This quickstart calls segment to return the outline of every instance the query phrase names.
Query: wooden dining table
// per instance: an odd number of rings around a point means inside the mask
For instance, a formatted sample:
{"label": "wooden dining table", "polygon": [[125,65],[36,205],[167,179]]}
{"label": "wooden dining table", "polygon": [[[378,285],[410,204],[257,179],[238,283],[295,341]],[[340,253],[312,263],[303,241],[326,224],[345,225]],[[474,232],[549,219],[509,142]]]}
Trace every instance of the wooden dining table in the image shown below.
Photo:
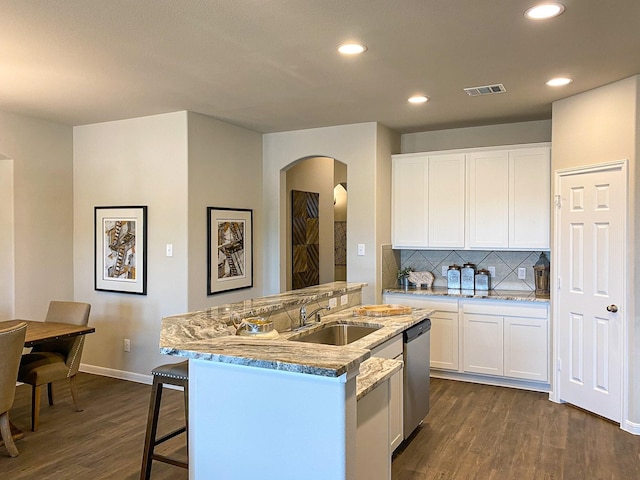
{"label": "wooden dining table", "polygon": [[[95,328],[90,326],[84,326],[64,323],[50,322],[16,319],[17,320],[0,321],[0,329],[5,329],[24,322],[27,326],[25,338],[24,347],[29,348],[49,341],[62,339],[89,334],[95,332]],[[14,440],[18,440],[24,437],[24,433],[10,422],[11,431]],[[4,442],[0,438],[0,445]]]}

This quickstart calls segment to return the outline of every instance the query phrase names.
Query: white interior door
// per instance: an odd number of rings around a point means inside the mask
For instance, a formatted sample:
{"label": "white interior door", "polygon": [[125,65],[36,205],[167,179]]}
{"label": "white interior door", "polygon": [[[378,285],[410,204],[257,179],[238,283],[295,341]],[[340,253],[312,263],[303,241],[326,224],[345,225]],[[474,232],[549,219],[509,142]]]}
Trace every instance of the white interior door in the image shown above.
{"label": "white interior door", "polygon": [[559,399],[620,423],[622,410],[623,322],[625,314],[625,266],[624,257],[626,250],[626,163],[620,163],[582,171],[560,173],[558,185],[559,200],[556,229],[557,243],[556,258],[557,284],[555,325],[558,333],[559,377]]}

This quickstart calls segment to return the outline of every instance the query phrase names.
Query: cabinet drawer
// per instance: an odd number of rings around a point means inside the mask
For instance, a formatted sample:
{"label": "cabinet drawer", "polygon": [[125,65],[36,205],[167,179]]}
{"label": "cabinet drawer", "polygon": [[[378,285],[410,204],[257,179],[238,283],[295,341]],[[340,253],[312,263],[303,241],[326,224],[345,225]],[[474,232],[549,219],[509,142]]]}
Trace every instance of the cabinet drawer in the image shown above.
{"label": "cabinet drawer", "polygon": [[374,348],[371,352],[371,356],[379,357],[380,358],[393,359],[399,356],[402,356],[403,350],[402,337],[402,333],[393,338]]}
{"label": "cabinet drawer", "polygon": [[383,298],[386,303],[400,304],[420,308],[424,308],[447,312],[458,312],[458,307],[459,301],[456,299],[447,298],[438,296],[427,296],[412,294],[385,294]]}
{"label": "cabinet drawer", "polygon": [[462,313],[506,316],[513,317],[520,317],[548,319],[548,306],[544,303],[503,302],[495,302],[485,300],[483,301],[466,301],[462,302]]}

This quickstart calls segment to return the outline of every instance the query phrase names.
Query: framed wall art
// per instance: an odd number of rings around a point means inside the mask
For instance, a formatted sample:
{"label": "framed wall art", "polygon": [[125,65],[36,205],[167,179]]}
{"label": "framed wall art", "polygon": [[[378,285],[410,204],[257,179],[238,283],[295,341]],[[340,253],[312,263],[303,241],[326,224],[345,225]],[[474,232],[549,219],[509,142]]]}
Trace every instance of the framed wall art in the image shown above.
{"label": "framed wall art", "polygon": [[207,207],[207,295],[253,287],[253,210],[238,208]]}
{"label": "framed wall art", "polygon": [[207,294],[210,295],[245,288],[253,287],[253,246],[252,209],[235,209],[229,208],[207,207],[207,246],[208,250],[207,259]]}
{"label": "framed wall art", "polygon": [[100,206],[94,208],[95,255],[95,290],[143,295],[147,295],[147,206]]}

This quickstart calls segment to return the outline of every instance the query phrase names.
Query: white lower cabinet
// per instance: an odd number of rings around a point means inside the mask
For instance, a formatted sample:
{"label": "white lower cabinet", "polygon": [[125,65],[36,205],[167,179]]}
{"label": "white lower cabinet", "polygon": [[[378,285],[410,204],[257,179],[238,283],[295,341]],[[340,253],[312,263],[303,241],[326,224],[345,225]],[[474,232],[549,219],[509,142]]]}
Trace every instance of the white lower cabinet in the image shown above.
{"label": "white lower cabinet", "polygon": [[502,317],[491,315],[484,315],[464,314],[464,371],[467,372],[502,376],[504,371],[503,366],[503,321]]}
{"label": "white lower cabinet", "polygon": [[[402,369],[392,375],[389,381],[389,439],[390,451],[393,452],[400,444],[404,438],[403,425],[403,395],[404,391],[403,378],[403,371]],[[403,347],[402,340],[402,335],[398,335],[378,347],[372,350],[372,356],[383,358],[402,360]]]}
{"label": "white lower cabinet", "polygon": [[464,328],[464,372],[501,376],[518,379],[547,382],[549,378],[548,370],[549,358],[548,307],[543,303],[503,302],[491,301],[472,300],[461,302]]}
{"label": "white lower cabinet", "polygon": [[448,297],[393,293],[384,295],[384,302],[433,309],[431,335],[430,367],[444,374],[451,372],[456,375],[478,374],[509,379],[549,383],[549,332],[548,303],[536,302],[478,299],[461,299]]}
{"label": "white lower cabinet", "polygon": [[458,299],[439,297],[428,297],[416,295],[388,294],[384,296],[384,303],[408,305],[414,307],[431,309],[435,312],[429,317],[431,321],[430,344],[430,368],[458,371],[460,366],[459,357],[460,330],[458,308],[459,310]]}
{"label": "white lower cabinet", "polygon": [[391,452],[388,439],[380,433],[388,431],[390,399],[389,381],[385,381],[361,398],[357,403],[356,458],[356,480],[389,480],[391,476]]}
{"label": "white lower cabinet", "polygon": [[549,364],[549,349],[548,320],[544,318],[504,317],[504,376],[544,382],[549,382],[548,368]]}

